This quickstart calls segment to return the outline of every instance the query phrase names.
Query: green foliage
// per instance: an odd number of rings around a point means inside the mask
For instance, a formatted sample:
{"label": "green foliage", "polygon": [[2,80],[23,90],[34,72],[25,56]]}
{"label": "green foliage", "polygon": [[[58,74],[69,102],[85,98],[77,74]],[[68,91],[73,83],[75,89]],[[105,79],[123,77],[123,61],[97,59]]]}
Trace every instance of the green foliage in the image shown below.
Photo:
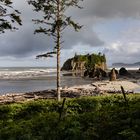
{"label": "green foliage", "polygon": [[75,54],[74,59],[73,57],[74,62],[85,62],[85,65],[88,70],[92,70],[95,66],[95,65],[99,65],[103,62],[106,62],[106,58],[104,54],[102,56],[101,53],[97,54],[92,53],[94,54],[89,55],[91,54],[83,55],[79,55]]}
{"label": "green foliage", "polygon": [[[42,18],[38,19],[33,19],[33,20],[35,24],[39,24],[42,26],[35,30],[35,33],[41,33],[45,34],[49,36],[53,36],[54,39],[56,44],[54,48],[54,50],[57,50],[59,45],[63,42],[62,41],[58,41],[58,39],[62,40],[62,34],[63,30],[69,26],[73,27],[75,31],[79,31],[82,27],[77,23],[73,21],[71,17],[66,15],[66,11],[71,7],[73,7],[82,8],[77,4],[81,1],[84,1],[82,0],[46,0],[28,0],[28,3],[34,7],[34,11],[39,12],[41,12],[42,16]],[[44,55],[40,56],[43,57],[47,57]]]}
{"label": "green foliage", "polygon": [[75,55],[73,59],[74,59],[75,63],[76,62],[82,61],[80,62],[84,61],[88,61],[86,60],[88,59],[86,55]]}
{"label": "green foliage", "polygon": [[20,13],[17,9],[16,11],[12,6],[12,4],[11,0],[0,0],[0,33],[4,33],[6,29],[7,30],[14,30],[19,29],[15,27],[14,24],[15,22],[19,24],[20,25],[22,25],[22,22],[19,15],[20,15]]}
{"label": "green foliage", "polygon": [[106,62],[104,58],[105,58],[105,55],[93,54],[92,54],[88,56],[88,60],[86,64],[86,68],[90,70],[91,70],[96,66],[94,65],[98,65],[102,63],[102,62]]}
{"label": "green foliage", "polygon": [[45,139],[52,140],[57,140],[61,139],[66,140],[72,140],[70,139],[78,140],[82,139],[83,140],[102,140],[100,139],[107,140],[140,140],[140,95],[131,95],[127,96],[129,107],[125,105],[124,99],[122,95],[111,95],[113,96],[91,97],[84,97],[76,99],[67,99],[64,106],[62,119],[63,120],[59,121],[59,117],[60,107],[62,106],[62,102],[57,102],[54,100],[42,100],[26,102],[22,104],[0,105],[0,140],[47,140]]}

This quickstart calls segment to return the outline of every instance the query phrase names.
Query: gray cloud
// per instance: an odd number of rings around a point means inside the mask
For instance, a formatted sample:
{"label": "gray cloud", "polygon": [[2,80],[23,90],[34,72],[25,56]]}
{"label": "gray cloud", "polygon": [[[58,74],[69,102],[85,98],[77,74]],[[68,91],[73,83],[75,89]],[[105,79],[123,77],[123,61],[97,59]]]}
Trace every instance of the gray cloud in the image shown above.
{"label": "gray cloud", "polygon": [[105,49],[104,51],[107,55],[108,56],[108,60],[111,62],[119,62],[124,61],[122,62],[129,63],[138,62],[140,59],[140,54],[139,56],[140,48],[140,36],[139,38],[140,31],[138,26],[135,26],[137,27],[131,28],[128,30],[122,32],[122,34],[120,34],[120,39],[119,37],[118,41],[110,43]]}
{"label": "gray cloud", "polygon": [[[73,9],[68,11],[67,15],[72,15],[74,19],[84,25],[83,29],[78,33],[76,33],[72,30],[70,31],[69,29],[65,31],[64,38],[65,43],[63,45],[65,49],[70,49],[75,45],[78,43],[89,45],[92,47],[104,46],[104,43],[101,38],[99,38],[98,34],[95,33],[93,29],[94,25],[104,20],[108,20],[116,18],[139,18],[140,12],[140,1],[138,0],[84,0],[84,2],[80,4],[85,8],[81,10],[75,10]],[[14,6],[22,12],[23,26],[24,27],[20,27],[20,30],[16,32],[12,33],[7,32],[6,34],[1,34],[0,41],[0,46],[1,44],[0,51],[0,55],[1,57],[8,56],[21,58],[31,56],[35,56],[40,53],[42,53],[51,49],[54,45],[52,40],[46,36],[40,35],[33,35],[34,30],[34,26],[35,27],[31,21],[31,19],[41,16],[39,14],[35,13],[32,11],[32,7],[28,5],[25,1],[13,0],[15,1]]]}
{"label": "gray cloud", "polygon": [[103,51],[106,53],[108,61],[111,62],[120,62],[129,63],[138,62],[140,59],[140,54],[139,56],[140,48],[140,43],[132,44],[134,43],[128,42],[127,44],[117,43],[110,44],[110,46],[106,49]]}
{"label": "gray cloud", "polygon": [[[24,2],[26,1],[20,2],[17,0],[15,0],[14,6],[18,8],[22,13],[23,25],[22,27],[19,27],[19,31],[13,32],[15,33],[8,32],[5,34],[1,34],[1,39],[0,37],[2,47],[0,49],[0,53],[1,57],[5,56],[22,57],[26,57],[30,55],[35,55],[42,52],[47,51],[52,49],[54,45],[53,40],[46,36],[42,35],[33,35],[34,30],[37,26],[34,25],[31,20],[36,18],[41,17],[40,14],[36,13],[32,11],[32,7],[28,5]],[[77,32],[77,33],[72,30],[68,29],[69,30],[65,31],[64,38],[63,38],[65,42],[64,42],[63,46],[67,49],[70,49],[71,47],[79,42],[81,42],[85,44],[87,44],[87,43],[93,46],[98,46],[103,44],[103,43],[98,37],[95,32],[90,30],[90,28],[87,30],[85,30],[84,27],[80,33]],[[88,38],[87,34],[88,32],[89,36]]]}
{"label": "gray cloud", "polygon": [[106,18],[123,17],[138,17],[139,19],[140,13],[140,1],[138,0],[85,0],[82,5],[83,5],[84,8],[82,12],[81,11],[81,15],[87,17],[87,16],[92,17],[90,16],[94,17],[101,18]]}

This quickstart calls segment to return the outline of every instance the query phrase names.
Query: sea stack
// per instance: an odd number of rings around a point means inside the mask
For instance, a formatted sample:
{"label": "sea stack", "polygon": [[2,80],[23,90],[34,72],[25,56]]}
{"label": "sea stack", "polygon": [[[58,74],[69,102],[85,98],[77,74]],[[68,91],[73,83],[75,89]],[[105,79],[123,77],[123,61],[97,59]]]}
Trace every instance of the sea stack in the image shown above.
{"label": "sea stack", "polygon": [[110,76],[110,81],[116,81],[116,74],[115,69],[114,67],[111,71]]}

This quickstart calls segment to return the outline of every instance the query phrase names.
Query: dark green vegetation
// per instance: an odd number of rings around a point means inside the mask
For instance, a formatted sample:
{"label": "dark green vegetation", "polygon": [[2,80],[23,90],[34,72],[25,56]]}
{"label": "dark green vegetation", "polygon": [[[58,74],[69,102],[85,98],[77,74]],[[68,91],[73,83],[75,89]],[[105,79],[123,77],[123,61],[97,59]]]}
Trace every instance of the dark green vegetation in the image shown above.
{"label": "dark green vegetation", "polygon": [[14,26],[14,23],[19,23],[17,24],[22,25],[21,21],[22,22],[19,15],[20,15],[20,12],[12,7],[13,2],[10,0],[0,0],[0,33],[4,33],[6,29],[7,30],[15,30],[18,28]]}
{"label": "dark green vegetation", "polygon": [[101,53],[97,54],[93,53],[94,54],[81,55],[77,55],[76,53],[74,57],[67,60],[66,61],[63,66],[62,69],[63,70],[73,70],[76,64],[74,63],[79,63],[79,65],[83,63],[81,62],[83,62],[86,69],[92,70],[95,66],[104,67],[106,67],[103,65],[106,65],[106,58],[104,54],[102,55]]}
{"label": "dark green vegetation", "polygon": [[36,101],[26,102],[22,104],[18,104],[4,105],[0,106],[0,140],[60,140],[106,140],[140,140],[140,95],[131,95],[127,96],[128,103],[127,105],[123,97],[124,96],[116,95],[115,96],[99,97],[88,97],[76,99],[67,99],[61,116],[60,115],[61,110],[62,102],[57,102],[54,100],[40,100]]}
{"label": "dark green vegetation", "polygon": [[102,56],[99,52],[99,54],[95,54],[87,55],[87,60],[85,64],[86,68],[87,69],[91,69],[89,70],[93,69],[93,67],[97,66],[95,65],[99,65],[99,67],[102,63],[106,63],[106,58],[104,54]]}

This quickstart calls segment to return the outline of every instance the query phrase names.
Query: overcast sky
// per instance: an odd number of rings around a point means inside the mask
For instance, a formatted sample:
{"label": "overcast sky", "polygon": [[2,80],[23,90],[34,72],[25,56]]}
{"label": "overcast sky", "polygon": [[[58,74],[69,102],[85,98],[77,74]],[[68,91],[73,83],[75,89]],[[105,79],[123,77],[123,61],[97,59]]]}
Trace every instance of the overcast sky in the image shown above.
{"label": "overcast sky", "polygon": [[[71,9],[66,13],[72,16],[76,21],[83,25],[84,25],[81,31],[77,33],[70,29],[66,30],[64,34],[64,41],[63,48],[61,54],[61,65],[68,57],[72,57],[76,53],[80,54],[95,53],[101,52],[106,54],[108,64],[110,65],[115,62],[120,62],[131,63],[140,61],[140,54],[139,56],[140,48],[140,0],[86,0],[80,5],[85,8],[81,10],[77,10]],[[46,36],[42,35],[35,35],[33,34],[35,26],[32,21],[33,18],[37,18],[42,17],[36,13],[32,12],[32,6],[27,5],[26,0],[12,0],[15,2],[14,5],[15,8],[22,12],[21,16],[23,21],[23,26],[18,28],[20,29],[15,32],[8,32],[8,31],[4,34],[0,34],[0,66],[56,66],[56,60],[51,58],[38,60],[35,59],[36,55],[49,51],[54,45],[52,39]]]}

